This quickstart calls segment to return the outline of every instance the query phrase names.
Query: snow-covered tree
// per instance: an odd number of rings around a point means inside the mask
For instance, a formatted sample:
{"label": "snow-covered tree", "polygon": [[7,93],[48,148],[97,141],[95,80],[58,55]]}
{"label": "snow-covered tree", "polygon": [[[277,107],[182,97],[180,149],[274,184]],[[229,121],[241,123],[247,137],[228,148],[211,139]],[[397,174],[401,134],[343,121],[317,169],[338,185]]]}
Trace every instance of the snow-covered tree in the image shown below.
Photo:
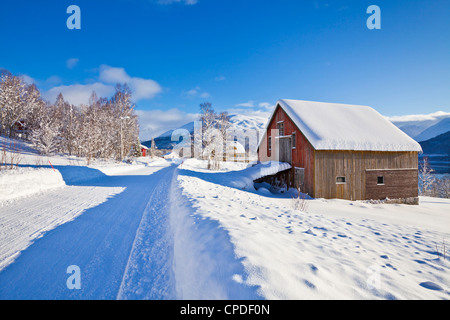
{"label": "snow-covered tree", "polygon": [[135,106],[131,99],[131,91],[126,84],[122,85],[118,84],[116,87],[116,91],[111,100],[112,112],[112,121],[118,133],[117,145],[119,150],[117,159],[121,160],[131,152],[133,145],[138,138],[139,134],[138,120],[134,110]]}
{"label": "snow-covered tree", "polygon": [[131,91],[126,84],[117,84],[114,96],[109,99],[105,98],[98,98],[94,91],[91,96],[88,105],[75,106],[65,101],[63,95],[59,94],[54,104],[50,105],[41,98],[40,93],[35,84],[27,85],[21,77],[14,76],[8,71],[0,69],[0,134],[14,135],[16,123],[24,119],[31,132],[30,139],[38,150],[44,154],[58,152],[87,157],[89,161],[95,158],[115,158],[120,160],[127,156],[134,156],[139,134],[138,120],[134,110],[135,106],[131,99]]}
{"label": "snow-covered tree", "polygon": [[420,165],[419,170],[419,191],[421,195],[425,195],[426,196],[430,195],[430,192],[435,179],[432,174],[434,170],[430,168],[428,161],[428,157],[424,157],[423,159],[423,163]]}
{"label": "snow-covered tree", "polygon": [[46,155],[52,154],[59,151],[60,139],[57,118],[52,116],[52,107],[47,106],[41,109],[41,113],[39,116],[39,122],[35,124],[32,128],[30,137],[32,142],[34,146],[41,154]]}
{"label": "snow-covered tree", "polygon": [[202,126],[202,149],[201,157],[208,160],[208,169],[212,169],[212,160],[217,156],[217,149],[215,144],[220,136],[220,132],[215,128],[215,124],[217,116],[210,102],[205,102],[200,105],[200,119]]}
{"label": "snow-covered tree", "polygon": [[28,92],[27,85],[22,78],[5,72],[0,79],[0,110],[2,131],[9,135],[10,137],[14,136],[14,128],[16,123],[26,117],[30,109],[29,101],[27,97]]}
{"label": "snow-covered tree", "polygon": [[157,149],[154,139],[154,137],[152,137],[151,142],[150,154],[151,158],[154,158],[156,155],[156,149]]}

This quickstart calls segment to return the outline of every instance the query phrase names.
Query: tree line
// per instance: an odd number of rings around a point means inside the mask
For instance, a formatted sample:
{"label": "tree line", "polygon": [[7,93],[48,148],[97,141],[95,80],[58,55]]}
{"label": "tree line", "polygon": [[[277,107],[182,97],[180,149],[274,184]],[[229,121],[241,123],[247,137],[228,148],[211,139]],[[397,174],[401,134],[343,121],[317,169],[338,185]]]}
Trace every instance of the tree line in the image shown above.
{"label": "tree line", "polygon": [[14,138],[20,134],[22,138],[29,139],[40,153],[46,155],[57,153],[64,153],[81,157],[86,157],[88,161],[98,158],[122,160],[127,156],[136,156],[140,154],[139,130],[138,121],[130,89],[126,84],[117,84],[114,95],[109,98],[98,97],[94,91],[89,100],[88,104],[76,106],[66,101],[60,92],[55,102],[51,103],[43,99],[37,87],[33,84],[27,84],[22,77],[14,75],[6,70],[0,70],[0,134]]}

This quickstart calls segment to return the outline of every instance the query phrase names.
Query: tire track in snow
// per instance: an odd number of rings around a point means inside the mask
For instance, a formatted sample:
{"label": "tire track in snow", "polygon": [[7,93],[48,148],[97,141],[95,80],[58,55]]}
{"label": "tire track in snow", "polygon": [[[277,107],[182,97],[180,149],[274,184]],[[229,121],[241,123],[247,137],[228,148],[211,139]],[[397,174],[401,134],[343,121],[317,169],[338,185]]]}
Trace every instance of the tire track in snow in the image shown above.
{"label": "tire track in snow", "polygon": [[22,199],[18,202],[14,202],[10,204],[0,207],[0,271],[14,261],[17,256],[37,239],[41,237],[47,232],[65,223],[73,220],[88,209],[96,206],[105,201],[109,198],[123,191],[123,188],[117,187],[106,188],[90,187],[67,186],[49,192]]}
{"label": "tire track in snow", "polygon": [[169,193],[175,169],[166,173],[154,189],[142,217],[131,251],[117,297],[117,299],[124,300],[175,299],[175,285],[172,267],[173,238],[171,234],[169,222]]}

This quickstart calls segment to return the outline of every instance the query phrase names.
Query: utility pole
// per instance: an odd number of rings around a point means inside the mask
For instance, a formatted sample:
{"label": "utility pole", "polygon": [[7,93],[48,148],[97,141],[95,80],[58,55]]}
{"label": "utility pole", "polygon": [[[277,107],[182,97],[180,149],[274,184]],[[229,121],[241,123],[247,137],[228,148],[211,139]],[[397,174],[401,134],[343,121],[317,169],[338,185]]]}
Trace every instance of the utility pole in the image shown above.
{"label": "utility pole", "polygon": [[120,160],[123,161],[123,133],[122,124],[122,120],[130,119],[130,117],[128,116],[124,116],[122,117],[121,115],[120,120],[121,120],[120,123],[120,128],[121,144],[121,152],[120,156],[121,154]]}

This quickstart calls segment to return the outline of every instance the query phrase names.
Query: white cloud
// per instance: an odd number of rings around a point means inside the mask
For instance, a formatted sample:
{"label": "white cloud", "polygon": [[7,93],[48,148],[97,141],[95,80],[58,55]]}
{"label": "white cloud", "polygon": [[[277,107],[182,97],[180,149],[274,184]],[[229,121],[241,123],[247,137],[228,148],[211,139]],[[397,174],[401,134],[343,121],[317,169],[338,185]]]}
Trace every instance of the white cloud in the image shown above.
{"label": "white cloud", "polygon": [[136,110],[137,115],[139,116],[140,134],[140,139],[143,141],[149,141],[152,137],[156,137],[169,130],[177,129],[190,122],[198,119],[198,114],[188,113],[178,109],[174,108],[169,110]]}
{"label": "white cloud", "polygon": [[126,83],[128,84],[132,92],[134,101],[137,101],[145,99],[150,99],[154,98],[157,94],[161,92],[162,90],[161,86],[155,81],[150,79],[146,79],[137,77],[132,77],[127,74],[123,68],[112,67],[105,65],[101,65],[100,70],[99,79],[104,82],[109,84]]}
{"label": "white cloud", "polygon": [[246,115],[251,117],[251,116],[267,118],[271,115],[274,105],[268,102],[260,102],[258,103],[250,99],[248,102],[236,104],[234,108],[230,108],[226,111],[230,114],[241,114]]}
{"label": "white cloud", "polygon": [[38,79],[36,79],[26,74],[22,74],[21,76],[25,82],[25,83],[30,84],[34,84],[40,88],[44,88],[53,87],[62,83],[62,79],[57,76],[51,76],[48,78],[44,80]]}
{"label": "white cloud", "polygon": [[427,114],[419,114],[411,115],[397,116],[385,117],[392,122],[401,122],[418,121],[435,120],[439,118],[448,117],[450,116],[450,112],[438,111],[433,113]]}
{"label": "white cloud", "polygon": [[100,83],[94,83],[92,84],[85,84],[63,85],[55,87],[43,93],[44,98],[53,103],[56,99],[59,93],[62,93],[66,101],[67,101],[75,105],[88,104],[91,95],[94,90],[99,97],[108,97],[114,94],[114,86],[107,85]]}
{"label": "white cloud", "polygon": [[251,108],[255,107],[255,102],[251,100],[249,101],[244,103],[240,103],[235,105],[237,107],[247,107]]}
{"label": "white cloud", "polygon": [[129,82],[132,78],[126,73],[124,68],[112,67],[111,67],[107,65],[101,65],[100,68],[99,76],[99,80],[111,84]]}
{"label": "white cloud", "polygon": [[37,83],[35,79],[28,75],[24,74],[22,75],[21,76],[24,82],[28,84],[28,85],[35,84]]}
{"label": "white cloud", "polygon": [[216,78],[215,76],[215,81],[222,81],[226,80],[226,77],[222,76],[217,76]]}
{"label": "white cloud", "polygon": [[258,103],[252,100],[247,101],[249,102],[240,103],[235,105],[236,108],[233,110],[239,110],[239,108],[247,108],[253,111],[249,111],[252,112],[260,111],[263,112],[272,111],[272,110],[274,107],[274,105],[268,102],[260,102]]}
{"label": "white cloud", "polygon": [[258,104],[259,107],[264,109],[267,110],[271,111],[271,110],[276,106],[268,102],[262,102]]}
{"label": "white cloud", "polygon": [[71,58],[66,61],[66,65],[68,69],[72,69],[78,64],[79,60],[78,58]]}
{"label": "white cloud", "polygon": [[190,90],[189,90],[184,93],[187,97],[188,96],[192,97],[197,95],[200,88],[198,87],[195,88]]}
{"label": "white cloud", "polygon": [[205,99],[209,98],[212,96],[207,92],[204,91],[199,87],[198,86],[194,88],[184,92],[182,92],[182,96],[186,98],[192,98],[199,97]]}
{"label": "white cloud", "polygon": [[[127,83],[131,90],[133,102],[137,102],[144,99],[152,99],[159,93],[162,91],[161,86],[154,80],[136,77],[132,77],[126,73],[125,69],[104,65],[100,65],[98,79],[94,79],[92,83],[84,84],[61,85],[55,86],[43,93],[44,98],[53,103],[60,91],[66,100],[75,105],[87,104],[92,91],[95,91],[99,97],[109,97],[113,95],[115,90],[115,85],[118,83]],[[55,85],[61,83],[61,78],[54,76],[46,80],[45,85]]]}

